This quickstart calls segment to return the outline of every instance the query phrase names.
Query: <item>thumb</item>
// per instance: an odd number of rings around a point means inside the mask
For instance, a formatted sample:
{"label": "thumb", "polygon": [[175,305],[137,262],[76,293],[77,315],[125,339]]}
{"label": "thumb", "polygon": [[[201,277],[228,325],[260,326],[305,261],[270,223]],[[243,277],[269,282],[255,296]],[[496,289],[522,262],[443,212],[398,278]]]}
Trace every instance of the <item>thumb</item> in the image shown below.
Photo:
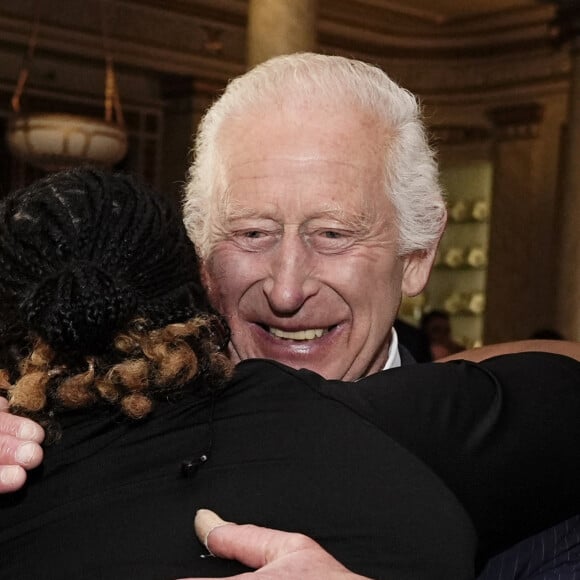
{"label": "thumb", "polygon": [[196,532],[199,538],[213,555],[223,558],[236,560],[251,568],[258,569],[280,558],[293,552],[304,548],[303,542],[306,538],[298,534],[292,534],[249,524],[240,525],[225,521],[212,511],[203,509],[197,512],[194,523]]}
{"label": "thumb", "polygon": [[217,528],[227,525],[236,525],[232,523],[224,520],[213,511],[206,509],[199,509],[196,513],[194,521],[194,526],[197,537],[213,556],[218,555],[209,547],[208,543],[210,534]]}

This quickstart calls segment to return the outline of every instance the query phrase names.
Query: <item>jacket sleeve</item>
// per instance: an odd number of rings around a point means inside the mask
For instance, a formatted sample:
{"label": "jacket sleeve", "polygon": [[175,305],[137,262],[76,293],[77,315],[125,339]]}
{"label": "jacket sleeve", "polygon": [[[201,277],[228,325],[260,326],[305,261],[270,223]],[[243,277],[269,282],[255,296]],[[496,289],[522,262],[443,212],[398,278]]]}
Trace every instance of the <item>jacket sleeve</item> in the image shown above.
{"label": "jacket sleeve", "polygon": [[580,512],[580,363],[564,356],[541,353],[527,353],[493,358],[478,364],[464,361],[441,364],[417,365],[378,373],[349,386],[335,382],[320,386],[320,390],[347,405],[428,464],[457,496],[472,517],[480,538],[482,552],[487,555],[497,552],[532,534]]}

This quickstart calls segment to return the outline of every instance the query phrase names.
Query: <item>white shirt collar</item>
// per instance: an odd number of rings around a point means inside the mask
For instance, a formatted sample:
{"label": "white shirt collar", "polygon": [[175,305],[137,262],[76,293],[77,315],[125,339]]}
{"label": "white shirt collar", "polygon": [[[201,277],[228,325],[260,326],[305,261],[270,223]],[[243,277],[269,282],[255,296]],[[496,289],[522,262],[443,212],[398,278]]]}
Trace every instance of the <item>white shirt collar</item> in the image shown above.
{"label": "white shirt collar", "polygon": [[400,367],[401,365],[401,359],[398,346],[398,338],[397,333],[394,327],[391,330],[391,339],[388,353],[388,357],[383,370]]}

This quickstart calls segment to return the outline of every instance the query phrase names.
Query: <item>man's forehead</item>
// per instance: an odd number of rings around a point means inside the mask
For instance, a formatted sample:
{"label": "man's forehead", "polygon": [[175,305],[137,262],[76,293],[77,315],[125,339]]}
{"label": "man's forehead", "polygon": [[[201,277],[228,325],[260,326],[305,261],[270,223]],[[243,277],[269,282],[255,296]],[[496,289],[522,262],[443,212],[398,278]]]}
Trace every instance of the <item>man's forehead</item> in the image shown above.
{"label": "man's forehead", "polygon": [[377,150],[381,150],[389,132],[388,128],[367,110],[351,107],[344,107],[337,103],[330,104],[323,101],[302,106],[290,101],[281,106],[250,107],[243,114],[226,118],[219,131],[219,155],[224,161],[232,154],[243,159],[249,153],[256,161],[256,153],[271,157],[277,154],[283,155],[289,150],[293,156],[302,156],[305,160],[316,155],[316,151],[322,149],[325,157],[331,155],[337,149],[351,149],[354,155],[361,147]]}
{"label": "man's forehead", "polygon": [[382,186],[382,179],[369,180],[368,175],[379,173],[369,164],[345,161],[328,156],[324,158],[314,156],[308,157],[270,155],[266,157],[247,157],[243,159],[234,160],[223,168],[223,186],[230,199],[262,198],[264,202],[275,199],[286,201],[285,197],[319,198],[323,204],[331,197],[336,199],[336,207],[356,203],[373,194],[370,190],[374,190]]}

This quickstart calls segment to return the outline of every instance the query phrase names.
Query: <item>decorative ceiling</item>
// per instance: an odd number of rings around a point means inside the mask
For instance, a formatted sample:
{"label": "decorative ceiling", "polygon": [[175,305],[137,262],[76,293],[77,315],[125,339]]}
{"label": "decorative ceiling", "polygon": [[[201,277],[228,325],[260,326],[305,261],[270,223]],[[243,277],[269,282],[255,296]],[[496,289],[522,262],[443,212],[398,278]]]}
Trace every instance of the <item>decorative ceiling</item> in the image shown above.
{"label": "decorative ceiling", "polygon": [[[102,54],[101,6],[106,6],[110,44],[119,65],[173,75],[201,78],[220,83],[245,69],[246,31],[248,0],[82,0],[0,0],[0,49],[20,55],[27,44],[36,9],[40,19],[39,52],[70,57],[95,59]],[[352,56],[379,63],[389,60],[431,62],[444,59],[451,61],[467,58],[483,59],[495,55],[504,56],[542,48],[550,44],[556,0],[318,0],[318,43],[320,51]]]}
{"label": "decorative ceiling", "polygon": [[375,4],[384,8],[391,8],[396,11],[440,23],[461,18],[482,15],[496,14],[502,12],[511,11],[533,6],[539,3],[535,0],[409,0],[369,0],[367,4]]}

